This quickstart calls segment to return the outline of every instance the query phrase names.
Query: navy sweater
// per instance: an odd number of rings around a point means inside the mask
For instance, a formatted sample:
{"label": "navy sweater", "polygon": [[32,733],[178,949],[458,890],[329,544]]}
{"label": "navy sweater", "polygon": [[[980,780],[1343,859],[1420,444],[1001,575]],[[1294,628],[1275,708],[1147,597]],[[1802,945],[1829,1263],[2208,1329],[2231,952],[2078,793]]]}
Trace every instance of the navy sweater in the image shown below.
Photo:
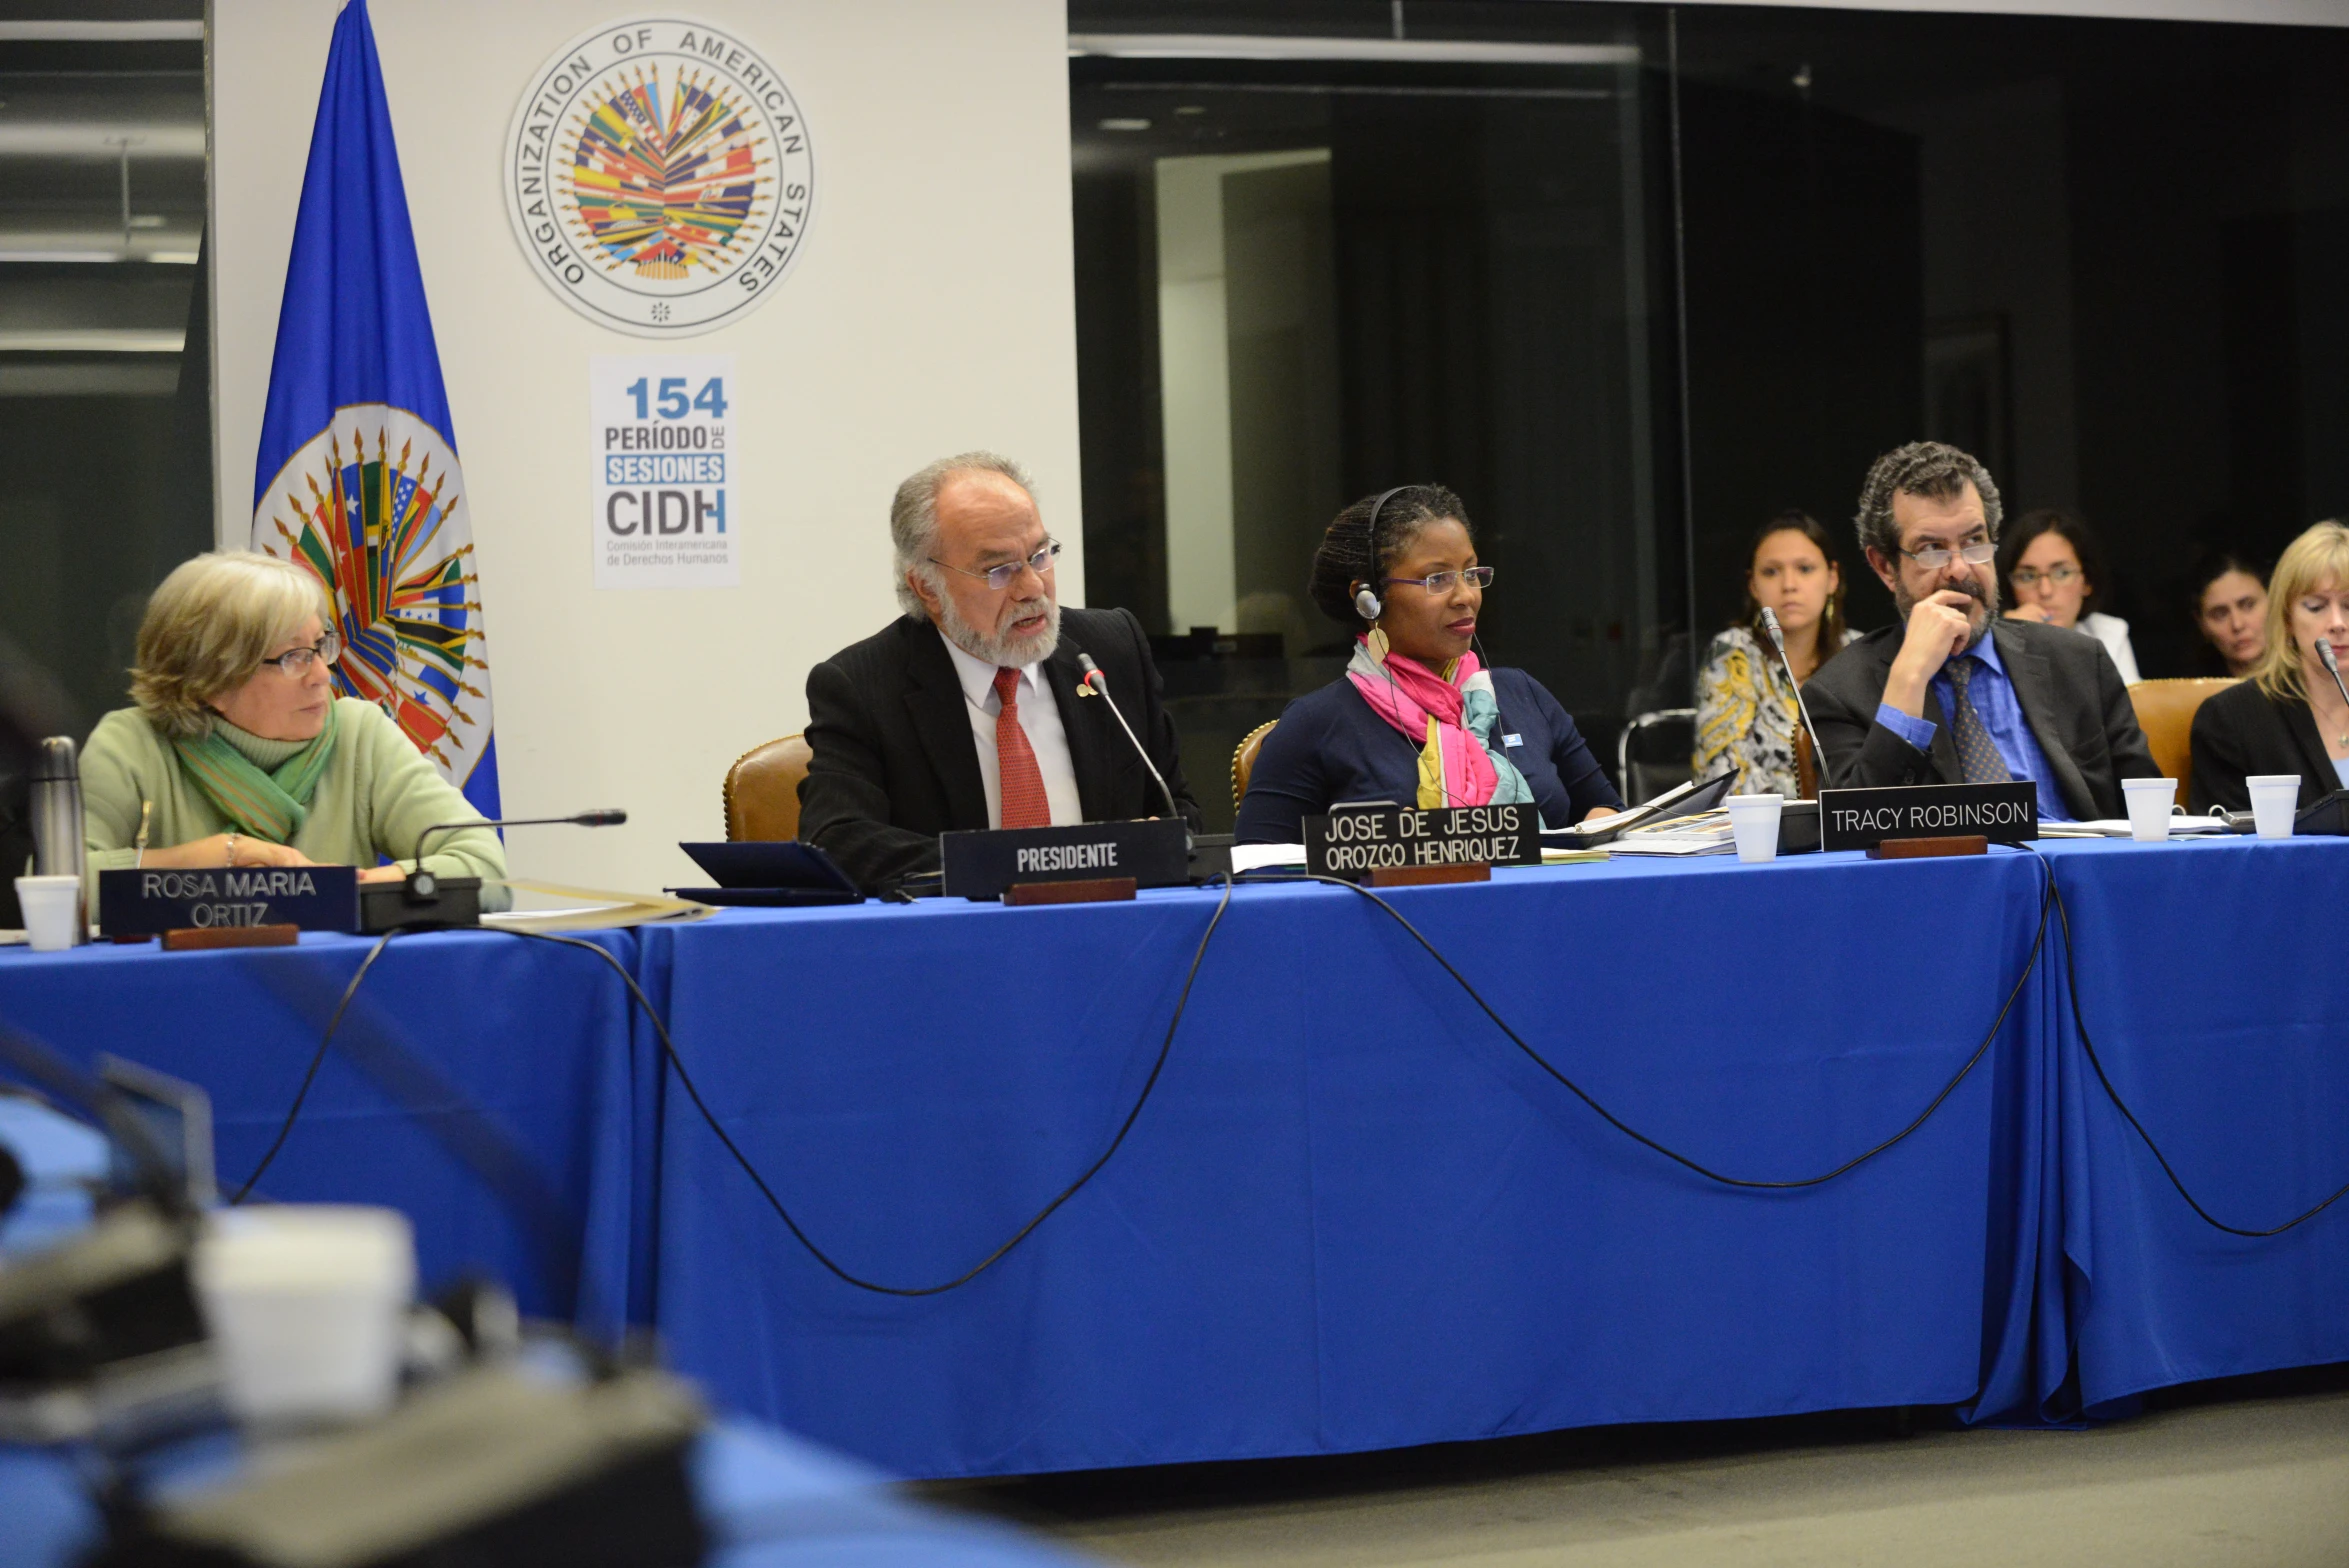
{"label": "navy sweater", "polygon": [[[1296,843],[1302,839],[1302,820],[1342,801],[1383,800],[1404,805],[1415,804],[1419,747],[1377,714],[1344,677],[1291,703],[1264,741],[1237,818],[1236,843]],[[1491,671],[1500,720],[1496,730],[1504,752],[1526,776],[1546,826],[1569,826],[1596,806],[1621,806],[1621,801],[1571,719],[1547,690],[1520,669]]]}

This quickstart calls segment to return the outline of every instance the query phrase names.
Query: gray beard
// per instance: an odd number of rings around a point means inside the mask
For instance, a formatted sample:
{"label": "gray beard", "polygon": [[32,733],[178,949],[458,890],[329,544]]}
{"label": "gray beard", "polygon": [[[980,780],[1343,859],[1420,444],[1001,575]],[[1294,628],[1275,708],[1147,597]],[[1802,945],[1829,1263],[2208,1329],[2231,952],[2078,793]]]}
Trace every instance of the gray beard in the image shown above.
{"label": "gray beard", "polygon": [[[1990,634],[1991,626],[1999,617],[2001,602],[1997,588],[1994,582],[1986,593],[1977,593],[1969,588],[1956,589],[1969,594],[1984,606],[1985,612],[1981,625],[1976,627],[1964,651],[1969,652],[1978,646]],[[1902,589],[1896,589],[1895,596],[1896,615],[1904,625],[1919,599]]]}
{"label": "gray beard", "polygon": [[1032,606],[1042,604],[1047,618],[1043,629],[1023,637],[979,631],[962,618],[952,596],[939,593],[939,626],[949,641],[979,661],[1002,668],[1018,668],[1049,658],[1057,649],[1060,614],[1057,602],[1049,597],[1017,601],[1009,607],[1015,620]]}

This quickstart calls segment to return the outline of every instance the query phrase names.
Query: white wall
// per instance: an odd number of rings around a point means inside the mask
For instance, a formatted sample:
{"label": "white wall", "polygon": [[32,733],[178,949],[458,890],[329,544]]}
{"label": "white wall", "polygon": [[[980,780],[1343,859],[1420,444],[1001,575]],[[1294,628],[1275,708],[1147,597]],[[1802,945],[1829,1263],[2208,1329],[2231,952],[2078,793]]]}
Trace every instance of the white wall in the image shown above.
{"label": "white wall", "polygon": [[[896,480],[932,457],[980,445],[1018,455],[1036,474],[1047,523],[1067,545],[1058,577],[1065,602],[1082,603],[1065,19],[1062,0],[696,0],[692,14],[741,34],[782,72],[804,109],[818,161],[819,203],[799,262],[774,297],[739,325],[665,345],[603,331],[556,298],[525,263],[501,203],[498,164],[510,116],[535,68],[577,32],[655,8],[603,0],[372,0],[371,10],[473,517],[492,664],[504,805],[515,815],[619,804],[633,816],[620,830],[520,830],[509,836],[515,874],[640,890],[696,877],[677,840],[723,837],[719,785],[728,762],[752,745],[802,727],[806,668],[891,618],[886,509]],[[328,38],[340,0],[214,0],[212,46],[218,465],[223,541],[244,542],[278,304]],[[738,352],[742,585],[734,590],[598,592],[592,585],[587,363],[596,353]]]}

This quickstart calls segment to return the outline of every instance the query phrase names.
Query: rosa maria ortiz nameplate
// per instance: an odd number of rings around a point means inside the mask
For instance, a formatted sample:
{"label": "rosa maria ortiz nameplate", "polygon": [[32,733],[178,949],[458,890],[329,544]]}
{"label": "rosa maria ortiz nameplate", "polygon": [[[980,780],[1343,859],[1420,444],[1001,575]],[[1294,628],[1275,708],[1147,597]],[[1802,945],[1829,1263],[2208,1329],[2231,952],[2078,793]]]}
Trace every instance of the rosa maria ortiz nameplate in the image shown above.
{"label": "rosa maria ortiz nameplate", "polygon": [[173,870],[146,868],[99,872],[99,925],[107,936],[157,935],[169,930],[292,924],[305,930],[351,932],[358,928],[357,869],[347,866],[212,868]]}

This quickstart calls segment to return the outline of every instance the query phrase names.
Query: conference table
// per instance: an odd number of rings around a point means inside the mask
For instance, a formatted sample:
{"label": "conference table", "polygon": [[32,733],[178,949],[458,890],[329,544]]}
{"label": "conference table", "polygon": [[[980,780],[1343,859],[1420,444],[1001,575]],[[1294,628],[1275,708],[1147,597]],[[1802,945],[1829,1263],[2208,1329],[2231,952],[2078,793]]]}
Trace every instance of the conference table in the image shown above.
{"label": "conference table", "polygon": [[[481,1267],[521,1280],[526,1301],[600,1329],[643,1323],[716,1400],[902,1474],[937,1477],[1356,1450],[1614,1422],[1729,1418],[1859,1406],[1951,1406],[1969,1421],[2060,1423],[2126,1412],[2132,1395],[2179,1381],[2349,1359],[2349,1203],[2270,1238],[2228,1235],[2197,1218],[2103,1086],[2086,1048],[2199,1202],[2238,1229],[2274,1227],[2349,1182],[2349,1058],[2331,1046],[2349,1002],[2325,918],[2349,842],[2229,840],[2151,844],[2054,842],[1959,859],[1636,860],[1498,871],[1488,885],[1360,891],[1298,882],[1148,892],[1130,903],[1017,909],[951,900],[727,914],[597,936],[659,1010],[698,1104],[612,970],[593,955],[485,932],[399,938],[352,1004],[437,1072],[444,1100],[397,1105],[385,1078],[331,1057],[263,1187],[277,1198],[370,1198],[416,1215],[428,1276]],[[221,1169],[232,1186],[269,1144],[362,942],[328,936],[282,953],[0,952],[0,1016],[84,1053],[100,1045],[206,1084],[221,1103]],[[547,1173],[572,1253],[535,1244],[445,1130],[467,1099]],[[1058,1197],[1065,1199],[992,1264],[968,1275]]]}

